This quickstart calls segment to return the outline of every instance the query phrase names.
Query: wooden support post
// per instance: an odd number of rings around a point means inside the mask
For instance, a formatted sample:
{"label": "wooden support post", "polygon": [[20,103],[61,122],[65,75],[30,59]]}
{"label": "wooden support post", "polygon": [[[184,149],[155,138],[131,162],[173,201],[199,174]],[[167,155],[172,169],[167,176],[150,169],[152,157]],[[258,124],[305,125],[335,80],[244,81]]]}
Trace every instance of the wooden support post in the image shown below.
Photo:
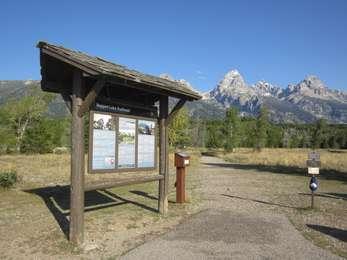
{"label": "wooden support post", "polygon": [[70,241],[76,246],[83,244],[84,234],[84,130],[83,117],[78,115],[78,112],[83,101],[83,83],[82,72],[76,69],[73,76],[72,101],[72,116],[71,139],[71,143],[72,147],[71,152],[71,175],[70,198],[70,234],[69,232]]}
{"label": "wooden support post", "polygon": [[168,211],[168,199],[169,177],[169,168],[168,161],[169,163],[168,154],[168,133],[166,121],[168,116],[168,96],[160,96],[159,113],[159,145],[160,143],[159,152],[159,173],[165,177],[159,181],[159,199],[158,206],[160,214],[166,214]]}

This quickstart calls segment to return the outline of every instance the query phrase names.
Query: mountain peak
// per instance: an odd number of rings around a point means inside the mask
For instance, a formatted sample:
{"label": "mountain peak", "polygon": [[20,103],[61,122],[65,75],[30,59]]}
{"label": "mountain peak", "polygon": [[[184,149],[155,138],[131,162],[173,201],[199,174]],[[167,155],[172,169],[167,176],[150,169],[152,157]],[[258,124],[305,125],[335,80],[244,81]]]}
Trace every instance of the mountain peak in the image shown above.
{"label": "mountain peak", "polygon": [[229,71],[225,74],[224,78],[225,77],[237,77],[241,76],[241,75],[237,69],[233,69]]}
{"label": "mountain peak", "polygon": [[308,88],[313,89],[326,89],[327,87],[325,85],[317,76],[313,75],[309,75],[301,82],[304,83]]}
{"label": "mountain peak", "polygon": [[257,84],[252,85],[252,86],[257,92],[260,96],[275,96],[277,97],[282,92],[281,88],[280,88],[269,83],[263,80],[261,80],[256,83]]}
{"label": "mountain peak", "polygon": [[222,90],[228,90],[230,91],[232,89],[242,89],[247,88],[247,87],[243,78],[239,72],[235,69],[228,71],[223,78],[219,83],[217,87],[218,88]]}

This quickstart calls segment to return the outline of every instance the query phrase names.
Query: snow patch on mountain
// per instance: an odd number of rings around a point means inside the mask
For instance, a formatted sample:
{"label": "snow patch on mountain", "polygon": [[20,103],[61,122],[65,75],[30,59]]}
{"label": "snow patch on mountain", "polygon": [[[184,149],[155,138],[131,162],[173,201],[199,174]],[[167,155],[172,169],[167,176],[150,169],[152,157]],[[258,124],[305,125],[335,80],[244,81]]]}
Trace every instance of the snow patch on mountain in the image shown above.
{"label": "snow patch on mountain", "polygon": [[204,94],[204,99],[208,102],[214,101],[226,108],[233,106],[239,108],[241,114],[246,115],[256,115],[262,106],[266,106],[268,108],[273,121],[280,122],[308,122],[313,121],[317,118],[326,118],[328,121],[336,123],[347,123],[347,94],[341,91],[333,90],[329,89],[317,76],[308,76],[303,80],[297,84],[291,84],[285,89],[262,80],[252,85],[247,85],[244,79],[238,71],[234,69],[226,73],[223,78],[212,91]]}

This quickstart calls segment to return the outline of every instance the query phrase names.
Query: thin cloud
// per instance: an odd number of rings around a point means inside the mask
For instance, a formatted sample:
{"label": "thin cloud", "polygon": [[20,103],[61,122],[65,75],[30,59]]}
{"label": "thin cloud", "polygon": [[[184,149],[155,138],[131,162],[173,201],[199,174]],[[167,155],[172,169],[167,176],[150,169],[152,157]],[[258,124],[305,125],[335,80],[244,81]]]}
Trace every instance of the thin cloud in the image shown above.
{"label": "thin cloud", "polygon": [[200,70],[195,70],[196,77],[194,78],[201,80],[206,80],[207,78],[207,76]]}

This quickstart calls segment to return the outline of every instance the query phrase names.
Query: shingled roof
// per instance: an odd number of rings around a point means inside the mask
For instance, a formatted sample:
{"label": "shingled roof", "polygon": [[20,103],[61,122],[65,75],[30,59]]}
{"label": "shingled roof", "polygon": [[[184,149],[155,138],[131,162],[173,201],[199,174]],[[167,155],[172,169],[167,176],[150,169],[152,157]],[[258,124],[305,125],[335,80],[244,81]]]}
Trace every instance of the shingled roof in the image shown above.
{"label": "shingled roof", "polygon": [[103,59],[98,57],[88,55],[82,52],[73,50],[60,46],[54,45],[41,41],[36,45],[43,53],[80,69],[86,73],[96,77],[103,76],[107,78],[119,78],[131,81],[136,83],[140,83],[144,90],[153,88],[165,91],[168,95],[185,97],[189,100],[197,100],[202,97],[194,90],[179,82],[166,79],[142,73],[135,70],[129,69],[126,67]]}

